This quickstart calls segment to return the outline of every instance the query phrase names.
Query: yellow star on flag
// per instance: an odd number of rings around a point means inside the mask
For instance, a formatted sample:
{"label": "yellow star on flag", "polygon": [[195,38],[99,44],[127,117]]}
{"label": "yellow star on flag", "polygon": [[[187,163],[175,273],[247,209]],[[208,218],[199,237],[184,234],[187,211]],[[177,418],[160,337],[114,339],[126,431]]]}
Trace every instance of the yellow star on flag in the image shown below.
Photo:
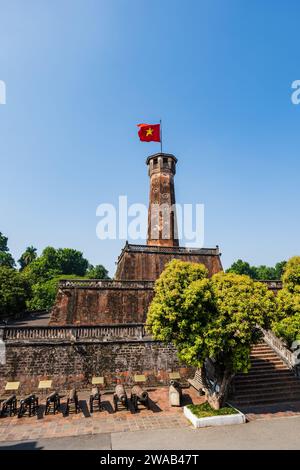
{"label": "yellow star on flag", "polygon": [[154,129],[150,128],[148,130],[147,128],[146,136],[151,135],[153,134],[153,130]]}

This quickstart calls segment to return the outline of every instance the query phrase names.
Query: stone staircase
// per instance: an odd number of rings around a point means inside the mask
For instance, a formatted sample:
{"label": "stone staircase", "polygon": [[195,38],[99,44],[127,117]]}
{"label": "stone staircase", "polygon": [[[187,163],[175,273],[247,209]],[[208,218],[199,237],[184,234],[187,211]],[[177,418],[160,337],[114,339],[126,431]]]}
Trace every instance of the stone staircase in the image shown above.
{"label": "stone staircase", "polygon": [[285,363],[267,343],[261,342],[253,347],[251,353],[251,368],[247,374],[239,374],[235,376],[233,384],[233,393],[230,402],[237,406],[243,407],[248,406],[269,404],[293,401],[300,401],[300,379],[295,376]]}

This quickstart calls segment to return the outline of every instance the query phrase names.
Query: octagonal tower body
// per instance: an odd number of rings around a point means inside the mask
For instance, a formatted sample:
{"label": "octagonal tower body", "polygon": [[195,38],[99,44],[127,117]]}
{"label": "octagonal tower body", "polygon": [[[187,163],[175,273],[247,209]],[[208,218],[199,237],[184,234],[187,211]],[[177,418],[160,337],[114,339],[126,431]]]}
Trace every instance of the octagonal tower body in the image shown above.
{"label": "octagonal tower body", "polygon": [[148,166],[148,172],[150,179],[149,210],[148,208],[148,230],[147,245],[154,246],[161,246],[174,247],[179,246],[179,242],[177,232],[175,188],[174,187],[174,176],[176,172],[176,167],[177,159],[173,154],[158,153],[148,157],[146,163]]}

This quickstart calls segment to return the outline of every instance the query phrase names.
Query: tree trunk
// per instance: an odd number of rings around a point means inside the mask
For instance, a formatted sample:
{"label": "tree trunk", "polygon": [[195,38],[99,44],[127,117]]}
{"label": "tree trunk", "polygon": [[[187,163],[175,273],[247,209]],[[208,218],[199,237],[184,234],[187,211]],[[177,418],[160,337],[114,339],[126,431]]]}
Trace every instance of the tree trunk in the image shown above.
{"label": "tree trunk", "polygon": [[224,404],[227,398],[229,386],[234,376],[231,370],[227,369],[219,370],[209,361],[209,367],[202,367],[201,372],[202,379],[203,383],[203,387],[205,392],[206,398],[208,402],[212,408],[217,410],[221,408]]}

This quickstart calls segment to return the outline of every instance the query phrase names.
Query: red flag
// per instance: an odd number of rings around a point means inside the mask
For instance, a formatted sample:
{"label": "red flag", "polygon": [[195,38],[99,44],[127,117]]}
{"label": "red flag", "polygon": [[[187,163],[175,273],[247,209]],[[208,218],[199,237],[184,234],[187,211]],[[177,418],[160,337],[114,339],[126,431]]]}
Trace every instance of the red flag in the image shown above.
{"label": "red flag", "polygon": [[140,128],[139,129],[138,134],[141,141],[149,142],[152,141],[159,142],[161,141],[160,136],[160,124],[139,124],[136,126]]}

